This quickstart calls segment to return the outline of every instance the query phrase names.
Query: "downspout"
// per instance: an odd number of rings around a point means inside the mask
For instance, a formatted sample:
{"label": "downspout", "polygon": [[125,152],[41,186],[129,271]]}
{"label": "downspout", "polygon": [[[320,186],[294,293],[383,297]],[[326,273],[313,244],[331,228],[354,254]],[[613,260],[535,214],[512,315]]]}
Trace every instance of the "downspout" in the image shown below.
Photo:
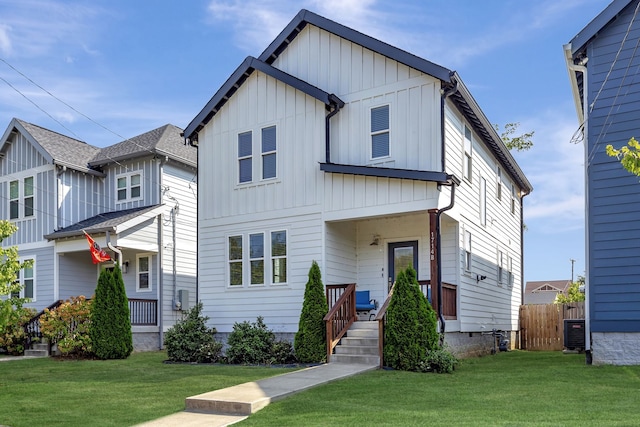
{"label": "downspout", "polygon": [[157,215],[158,225],[158,233],[157,231],[158,239],[158,278],[158,308],[157,317],[158,315],[159,339],[158,348],[162,351],[164,342],[163,331],[163,316],[164,312],[163,307],[164,297],[163,299],[164,283],[163,279],[164,275],[163,267],[161,268],[163,261],[163,223],[162,214]]}
{"label": "downspout", "polygon": [[[583,129],[584,154],[585,170],[584,180],[585,196],[585,308],[585,348],[586,364],[591,365],[592,361],[591,336],[590,325],[590,270],[589,261],[590,257],[589,232],[589,198],[588,175],[589,164],[588,139],[588,76],[586,66],[575,64],[573,60],[571,43],[564,45],[565,57],[575,101],[578,107],[579,93],[577,85],[577,80],[572,72],[581,72],[583,77],[582,110],[582,117],[578,116],[582,123]],[[586,63],[587,57],[582,63]],[[577,112],[580,113],[579,107]]]}
{"label": "downspout", "polygon": [[447,185],[451,188],[449,205],[441,209],[436,212],[436,244],[438,249],[436,253],[436,259],[438,272],[437,277],[438,309],[438,315],[440,322],[440,326],[441,340],[444,339],[445,327],[445,321],[443,313],[442,282],[442,270],[441,265],[442,261],[441,250],[441,217],[442,213],[453,208],[455,201],[455,188],[459,185],[460,181],[453,175],[448,175],[448,181]]}
{"label": "downspout", "polygon": [[330,93],[329,97],[330,105],[326,108],[330,108],[330,112],[326,115],[325,122],[325,163],[331,163],[330,146],[330,120],[345,104],[342,100],[335,95]]}
{"label": "downspout", "polygon": [[117,254],[118,254],[116,263],[121,269],[122,263],[122,251],[114,246],[112,244],[110,240],[110,232],[108,231],[107,230],[106,235],[107,246],[113,251]]}

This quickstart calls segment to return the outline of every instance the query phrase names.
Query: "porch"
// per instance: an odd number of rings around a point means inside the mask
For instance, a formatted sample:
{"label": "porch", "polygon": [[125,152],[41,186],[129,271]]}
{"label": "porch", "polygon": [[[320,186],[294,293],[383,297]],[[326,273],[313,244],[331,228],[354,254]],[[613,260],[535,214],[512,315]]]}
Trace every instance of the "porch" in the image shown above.
{"label": "porch", "polygon": [[[329,312],[324,318],[326,326],[327,345],[327,362],[330,362],[336,348],[357,319],[358,315],[356,308],[356,283],[346,284],[326,285],[326,295]],[[457,320],[457,285],[442,282],[442,315],[445,320]],[[384,329],[386,322],[386,310],[393,294],[393,285],[384,301],[375,312],[375,319],[378,331],[378,351],[380,368],[384,366],[383,356],[384,340]],[[422,293],[431,305],[431,285],[430,280],[422,280],[418,282]],[[434,300],[436,314],[438,302]]]}

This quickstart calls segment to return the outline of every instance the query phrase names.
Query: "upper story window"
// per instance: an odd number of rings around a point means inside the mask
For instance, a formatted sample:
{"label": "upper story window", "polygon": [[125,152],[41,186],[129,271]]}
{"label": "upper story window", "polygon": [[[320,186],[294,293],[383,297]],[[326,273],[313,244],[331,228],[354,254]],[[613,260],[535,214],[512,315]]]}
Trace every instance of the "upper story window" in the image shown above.
{"label": "upper story window", "polygon": [[239,183],[252,182],[252,132],[248,131],[238,135],[238,151]]}
{"label": "upper story window", "polygon": [[496,183],[496,196],[497,200],[501,200],[502,190],[502,171],[500,167],[497,168]]}
{"label": "upper story window", "polygon": [[386,157],[390,156],[390,150],[389,146],[390,138],[390,132],[389,105],[385,105],[371,109],[371,158],[374,159]]}
{"label": "upper story window", "polygon": [[472,181],[472,135],[471,130],[465,123],[464,128],[464,146],[463,169],[463,177],[470,182]]}
{"label": "upper story window", "polygon": [[511,214],[515,214],[516,208],[516,192],[515,185],[512,184],[511,189],[511,204],[510,211],[511,209]]}
{"label": "upper story window", "polygon": [[142,194],[142,174],[138,172],[116,176],[116,198],[118,202],[133,200],[141,198]]}
{"label": "upper story window", "polygon": [[486,184],[486,180],[483,176],[480,181],[480,207],[479,205],[480,221],[481,225],[486,226],[487,210],[487,203]]}
{"label": "upper story window", "polygon": [[19,180],[14,180],[9,182],[9,219],[16,219],[34,217],[34,176],[30,176]]}
{"label": "upper story window", "polygon": [[497,280],[498,284],[503,283],[504,271],[504,263],[503,265],[504,259],[504,254],[502,251],[498,251],[497,264]]}
{"label": "upper story window", "polygon": [[151,267],[151,255],[142,254],[137,256],[137,283],[136,290],[139,292],[146,292],[152,290],[151,285],[151,278],[152,274]]}
{"label": "upper story window", "polygon": [[471,245],[472,237],[471,239],[471,234],[469,231],[465,231],[464,234],[464,251],[465,255],[464,262],[464,268],[466,272],[470,272],[471,270],[472,258]]}
{"label": "upper story window", "polygon": [[271,126],[262,129],[261,135],[262,137],[261,143],[262,159],[262,179],[268,179],[277,177],[276,136],[276,126]]}

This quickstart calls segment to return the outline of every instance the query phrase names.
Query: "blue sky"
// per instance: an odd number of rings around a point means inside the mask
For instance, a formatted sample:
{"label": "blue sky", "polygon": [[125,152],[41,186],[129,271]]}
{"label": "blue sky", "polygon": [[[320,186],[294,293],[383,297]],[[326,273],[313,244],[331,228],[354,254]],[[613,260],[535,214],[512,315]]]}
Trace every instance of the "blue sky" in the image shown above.
{"label": "blue sky", "polygon": [[[491,122],[498,124],[519,122],[523,131],[535,130],[534,149],[514,155],[534,187],[534,192],[525,198],[525,280],[554,280],[571,278],[571,259],[575,259],[574,275],[584,274],[584,200],[583,145],[570,143],[578,124],[561,48],[609,4],[609,0],[446,0],[385,1],[365,0],[200,0],[180,2],[166,0],[146,1],[114,0],[76,1],[0,0],[0,129],[2,133],[13,116],[103,147],[169,123],[184,128],[247,55],[258,56],[302,7],[308,9],[458,72]],[[72,110],[32,84],[14,68],[70,106]]]}

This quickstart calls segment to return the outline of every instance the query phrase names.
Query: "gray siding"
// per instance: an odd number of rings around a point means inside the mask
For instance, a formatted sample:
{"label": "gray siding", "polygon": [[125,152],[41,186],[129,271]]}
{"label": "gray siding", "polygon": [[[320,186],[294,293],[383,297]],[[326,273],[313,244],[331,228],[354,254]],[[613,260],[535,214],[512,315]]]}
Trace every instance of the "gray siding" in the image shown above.
{"label": "gray siding", "polygon": [[90,299],[95,292],[98,276],[98,267],[92,263],[90,252],[87,250],[82,252],[72,252],[62,255],[58,255],[59,299],[68,299],[73,296],[78,296],[82,295]]}
{"label": "gray siding", "polygon": [[640,21],[635,21],[617,59],[616,55],[629,26],[634,9],[633,4],[622,13],[620,17],[602,30],[588,48],[588,104],[595,103],[588,122],[588,213],[589,272],[591,332],[640,332],[640,263],[636,262],[640,248],[640,185],[638,178],[623,170],[618,161],[605,155],[605,146],[610,143],[619,148],[632,137],[640,138],[640,88],[636,76],[640,58],[635,51],[640,32]]}
{"label": "gray siding", "polygon": [[104,185],[103,179],[90,175],[71,170],[67,170],[59,176],[58,182],[59,194],[58,198],[60,207],[57,228],[63,228],[99,214],[108,210],[103,201]]}
{"label": "gray siding", "polygon": [[35,300],[25,305],[39,311],[48,306],[54,301],[54,276],[52,273],[54,270],[54,246],[48,246],[43,248],[24,250],[19,248],[19,254],[22,259],[35,259],[34,269],[35,283],[34,281],[35,293]]}
{"label": "gray siding", "polygon": [[[160,202],[160,189],[161,179],[159,173],[159,160],[150,157],[145,159],[136,159],[135,161],[121,162],[110,167],[104,171],[107,175],[105,182],[104,203],[107,208],[103,211],[112,211],[152,205]],[[118,176],[133,173],[142,173],[142,197],[131,201],[121,202],[117,202],[116,185]]]}

